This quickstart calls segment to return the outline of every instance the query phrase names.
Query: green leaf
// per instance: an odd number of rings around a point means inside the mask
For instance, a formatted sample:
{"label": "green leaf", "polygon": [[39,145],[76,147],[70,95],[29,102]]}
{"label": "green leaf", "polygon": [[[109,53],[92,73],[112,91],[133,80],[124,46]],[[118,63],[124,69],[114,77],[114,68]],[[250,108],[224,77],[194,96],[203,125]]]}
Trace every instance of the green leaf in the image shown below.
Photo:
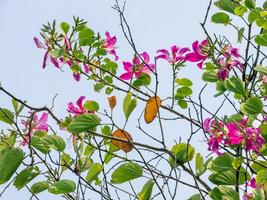
{"label": "green leaf", "polygon": [[210,197],[214,200],[240,200],[239,195],[233,188],[225,186],[219,186],[213,189],[212,190],[209,194]]}
{"label": "green leaf", "polygon": [[172,167],[191,161],[193,159],[195,152],[195,151],[194,147],[189,144],[183,143],[179,143],[181,144],[177,144],[172,147],[172,152],[174,155],[174,160],[170,155],[169,160]]}
{"label": "green leaf", "polygon": [[267,170],[265,169],[266,170],[261,170],[257,173],[256,178],[256,183],[259,184],[266,184],[267,182]]}
{"label": "green leaf", "polygon": [[103,56],[107,55],[107,51],[106,50],[102,48],[98,48],[95,54],[95,56]]}
{"label": "green leaf", "polygon": [[56,135],[50,135],[48,136],[44,138],[43,137],[43,141],[47,143],[48,145],[49,143],[49,146],[57,151],[64,151],[66,146],[66,143],[65,142],[60,136]]}
{"label": "green leaf", "polygon": [[143,168],[139,165],[136,163],[129,162],[124,164],[123,164],[118,167],[112,174],[112,177],[111,182],[114,184],[118,184],[130,181],[131,180],[141,177],[143,173]]}
{"label": "green leaf", "polygon": [[14,118],[14,117],[13,113],[9,110],[5,108],[0,108],[0,121],[4,122],[8,124],[13,124]]}
{"label": "green leaf", "polygon": [[22,188],[37,176],[39,175],[40,171],[38,167],[36,166],[34,167],[30,167],[26,168],[17,175],[13,183],[13,184],[16,188],[16,189],[20,190]]}
{"label": "green leaf", "polygon": [[[217,185],[236,185],[237,180],[236,177],[236,170],[228,170],[226,171],[220,172],[216,172],[212,173],[209,177],[210,182]],[[246,180],[247,180],[249,176],[246,172],[242,172],[243,170],[241,171],[240,169],[239,176],[239,185],[240,185],[244,184]]]}
{"label": "green leaf", "polygon": [[180,87],[182,88],[178,88],[176,92],[176,98],[182,98],[190,96],[193,92],[191,88],[187,87]]}
{"label": "green leaf", "polygon": [[153,188],[154,184],[154,181],[152,180],[148,180],[143,187],[141,191],[138,195],[138,200],[150,200],[151,198]]}
{"label": "green leaf", "polygon": [[238,43],[241,43],[243,38],[243,36],[245,29],[244,27],[243,27],[239,29],[238,32]]}
{"label": "green leaf", "polygon": [[196,194],[192,196],[187,200],[201,200],[202,199],[200,194]]}
{"label": "green leaf", "polygon": [[81,132],[87,131],[96,127],[100,124],[100,119],[96,116],[98,115],[92,114],[82,114],[84,115],[80,115],[74,118],[70,124],[69,124],[67,129],[68,129],[69,132],[76,134],[83,133]]}
{"label": "green leaf", "polygon": [[96,180],[98,175],[102,172],[103,166],[99,163],[96,163],[92,164],[92,165],[88,171],[86,178],[86,180],[89,182],[93,182],[91,181]]}
{"label": "green leaf", "polygon": [[255,11],[251,11],[248,16],[248,22],[251,24],[259,18],[260,16],[259,12]]}
{"label": "green leaf", "polygon": [[261,74],[263,75],[267,75],[267,68],[262,65],[258,65],[253,69],[255,70]]}
{"label": "green leaf", "polygon": [[253,195],[254,199],[252,200],[261,200],[266,199],[264,188],[265,187],[261,187],[259,188],[258,188],[252,191],[253,193]]}
{"label": "green leaf", "polygon": [[244,3],[245,4],[247,8],[251,9],[251,10],[255,8],[256,4],[255,0],[245,0]]}
{"label": "green leaf", "polygon": [[138,77],[133,83],[133,86],[137,87],[144,86],[148,86],[151,82],[151,78],[149,74],[145,73],[141,73]]}
{"label": "green leaf", "polygon": [[94,33],[91,29],[87,28],[82,29],[79,33],[79,42],[80,46],[90,46],[93,42]]}
{"label": "green leaf", "polygon": [[30,189],[31,192],[35,194],[37,194],[48,189],[49,187],[48,183],[45,181],[39,181],[41,182],[37,182],[32,185]]}
{"label": "green leaf", "polygon": [[61,169],[61,173],[65,171],[67,168],[68,167],[69,167],[73,164],[73,160],[71,158],[69,154],[65,154],[65,153],[60,156]]}
{"label": "green leaf", "polygon": [[62,56],[64,52],[64,48],[60,48],[62,49],[54,49],[50,51],[50,55],[54,58],[57,58]]}
{"label": "green leaf", "polygon": [[223,10],[224,10],[233,14],[234,14],[235,6],[236,8],[239,4],[236,3],[231,0],[220,0],[216,2],[215,1],[215,5],[222,9]]}
{"label": "green leaf", "polygon": [[232,92],[245,96],[246,92],[245,89],[244,84],[240,78],[236,77],[232,77],[228,79],[224,82],[225,84],[226,89]]}
{"label": "green leaf", "polygon": [[242,110],[243,110],[245,114],[252,115],[258,114],[263,112],[263,103],[261,99],[257,97],[250,97],[250,99],[249,97],[243,105],[242,103]]}
{"label": "green leaf", "polygon": [[218,77],[217,73],[218,75],[218,70],[208,70],[210,71],[205,71],[202,75],[202,80],[206,82],[216,82],[218,81]]}
{"label": "green leaf", "polygon": [[48,188],[48,192],[55,194],[62,194],[74,192],[76,188],[76,186],[75,182],[71,181],[72,180],[63,179],[51,185],[49,189]]}
{"label": "green leaf", "polygon": [[47,154],[50,150],[50,145],[44,141],[43,140],[41,137],[34,135],[31,139],[31,146],[32,146],[44,154]]}
{"label": "green leaf", "polygon": [[215,158],[212,162],[211,169],[216,172],[221,172],[229,170],[233,170],[232,161],[234,160],[233,156],[229,155],[231,154],[226,153],[222,155]]}
{"label": "green leaf", "polygon": [[61,22],[60,25],[59,24],[61,30],[66,34],[67,34],[70,28],[70,25],[66,22]]}
{"label": "green leaf", "polygon": [[132,93],[128,93],[125,97],[124,99],[123,106],[124,116],[125,114],[126,119],[128,119],[132,112],[135,108],[137,105],[137,100],[135,99],[130,98],[132,97]]}
{"label": "green leaf", "polygon": [[178,104],[182,109],[186,109],[188,107],[188,103],[184,100],[180,99],[178,100]]}
{"label": "green leaf", "polygon": [[12,99],[12,103],[14,110],[16,113],[17,114],[19,108],[19,104],[18,101],[17,101],[14,99]]}
{"label": "green leaf", "polygon": [[240,16],[241,18],[243,16],[246,11],[247,13],[247,8],[244,6],[239,6],[237,7],[236,7],[234,11],[236,15]]}
{"label": "green leaf", "polygon": [[7,182],[12,176],[18,168],[22,162],[24,158],[24,154],[22,150],[19,148],[14,148],[10,149],[8,148],[4,148],[0,153],[0,184],[3,184]]}
{"label": "green leaf", "polygon": [[191,87],[193,85],[192,81],[186,78],[177,78],[175,81],[176,83],[182,86],[189,87]]}
{"label": "green leaf", "polygon": [[255,41],[258,45],[263,46],[267,46],[267,34],[260,34],[255,37]]}
{"label": "green leaf", "polygon": [[230,19],[229,15],[223,12],[217,12],[219,13],[215,13],[211,18],[212,22],[221,24],[225,24],[225,25],[230,23],[231,20]]}
{"label": "green leaf", "polygon": [[86,110],[91,111],[96,111],[96,113],[99,109],[99,104],[95,101],[87,101],[83,106]]}
{"label": "green leaf", "polygon": [[205,171],[207,169],[205,169],[203,156],[199,153],[196,154],[195,163],[195,168],[197,176],[198,176],[202,175]]}

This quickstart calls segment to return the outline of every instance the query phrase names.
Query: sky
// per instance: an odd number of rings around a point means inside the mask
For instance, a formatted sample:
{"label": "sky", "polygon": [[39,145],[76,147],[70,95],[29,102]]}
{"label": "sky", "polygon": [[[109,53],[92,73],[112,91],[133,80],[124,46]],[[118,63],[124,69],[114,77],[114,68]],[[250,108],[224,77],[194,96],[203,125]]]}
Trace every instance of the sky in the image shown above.
{"label": "sky", "polygon": [[[111,8],[114,4],[114,0],[77,0],[73,1],[67,0],[48,0],[44,1],[36,0],[0,0],[0,22],[1,26],[0,37],[0,42],[1,46],[0,51],[1,62],[0,67],[0,82],[6,89],[21,99],[26,100],[30,104],[37,107],[46,105],[50,106],[53,98],[57,94],[54,111],[60,117],[66,116],[66,104],[70,101],[75,101],[80,95],[85,95],[89,98],[93,98],[107,105],[100,94],[93,93],[91,84],[84,80],[77,82],[74,80],[69,72],[61,72],[52,66],[48,66],[45,70],[41,68],[42,63],[42,59],[44,52],[36,48],[33,42],[33,36],[39,36],[40,29],[43,24],[54,19],[59,22],[62,21],[71,22],[73,14],[87,20],[89,25],[96,32],[100,32],[103,36],[107,29],[112,35],[116,35],[118,40],[118,48],[117,52],[120,57],[119,66],[122,70],[122,60],[131,60],[133,53],[124,37],[119,22],[119,17],[115,10]],[[173,44],[190,47],[195,40],[201,40],[205,38],[203,31],[199,23],[203,21],[207,6],[209,1],[207,0],[166,0],[162,1],[156,0],[126,0],[126,7],[125,14],[132,31],[133,37],[137,47],[140,52],[146,51],[153,56],[159,48],[168,48]],[[182,75],[185,77],[190,77],[194,82],[194,89],[199,90],[203,84],[199,84],[201,73],[194,64],[190,64]],[[162,96],[166,95],[171,91],[163,88],[169,88],[166,79],[169,72],[166,63],[160,62],[159,74],[161,74],[160,81],[163,81],[160,92]],[[181,138],[186,139],[187,126],[182,123],[173,134],[173,129],[165,128],[174,136],[170,138],[170,143]],[[28,199],[28,194],[25,189],[14,193],[15,189],[10,188],[2,199],[7,200],[12,200],[19,195],[20,200],[24,200]],[[183,200],[187,198],[189,193],[194,194],[190,189],[181,187],[179,195],[179,199]],[[228,34],[222,26],[208,25],[209,31]],[[206,151],[207,147],[200,142],[201,136],[196,140],[196,148],[200,151]],[[10,106],[10,101],[0,93],[1,102],[1,106]],[[229,35],[230,39],[235,40],[236,35]],[[142,138],[135,136],[136,141],[142,141]],[[42,198],[52,197],[45,193]],[[116,120],[120,121],[121,115],[118,115]],[[136,125],[131,123],[130,127],[134,127]],[[205,103],[210,104],[211,100]]]}

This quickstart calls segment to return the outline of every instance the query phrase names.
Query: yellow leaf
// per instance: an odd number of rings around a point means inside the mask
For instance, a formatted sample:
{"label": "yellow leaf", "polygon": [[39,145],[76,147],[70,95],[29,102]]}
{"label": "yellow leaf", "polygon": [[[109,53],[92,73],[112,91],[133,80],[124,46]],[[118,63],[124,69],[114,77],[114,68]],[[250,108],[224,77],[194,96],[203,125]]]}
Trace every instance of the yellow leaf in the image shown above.
{"label": "yellow leaf", "polygon": [[123,140],[128,140],[126,141],[112,140],[111,139],[111,143],[126,153],[131,151],[133,148],[133,146],[131,142],[129,142],[133,140],[131,136],[128,132],[118,129],[119,130],[114,131],[112,135],[112,136]]}
{"label": "yellow leaf", "polygon": [[151,97],[147,102],[145,110],[144,118],[146,123],[151,123],[153,121],[157,114],[160,106],[161,106],[161,100],[159,96],[154,96],[156,97]]}

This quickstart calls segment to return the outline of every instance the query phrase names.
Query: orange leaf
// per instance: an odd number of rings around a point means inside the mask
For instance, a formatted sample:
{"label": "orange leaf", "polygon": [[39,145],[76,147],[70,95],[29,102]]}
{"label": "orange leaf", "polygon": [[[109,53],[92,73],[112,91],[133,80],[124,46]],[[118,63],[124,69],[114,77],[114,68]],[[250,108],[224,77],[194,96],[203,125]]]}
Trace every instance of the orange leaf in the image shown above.
{"label": "orange leaf", "polygon": [[159,96],[154,96],[156,97],[151,97],[147,102],[145,110],[144,118],[146,123],[151,123],[153,121],[157,114],[160,106],[161,106],[161,100]]}
{"label": "orange leaf", "polygon": [[117,103],[116,96],[112,96],[108,97],[108,100],[110,108],[113,109],[116,105]]}
{"label": "orange leaf", "polygon": [[133,148],[133,146],[131,142],[128,141],[132,141],[132,137],[131,136],[128,132],[118,129],[119,130],[114,131],[112,135],[112,136],[123,140],[128,140],[126,141],[112,140],[111,139],[111,143],[126,153],[131,151]]}

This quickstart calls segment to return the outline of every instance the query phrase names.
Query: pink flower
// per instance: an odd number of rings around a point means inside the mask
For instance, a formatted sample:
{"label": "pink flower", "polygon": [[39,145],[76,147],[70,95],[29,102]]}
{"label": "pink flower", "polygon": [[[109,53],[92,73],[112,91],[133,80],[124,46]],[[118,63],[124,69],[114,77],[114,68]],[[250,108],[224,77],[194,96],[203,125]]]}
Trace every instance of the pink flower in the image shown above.
{"label": "pink flower", "polygon": [[68,105],[67,111],[70,113],[75,114],[75,116],[88,113],[94,113],[94,112],[86,110],[83,105],[84,105],[83,102],[85,100],[85,96],[80,96],[76,102],[76,107],[73,102],[69,102]]}
{"label": "pink flower", "polygon": [[115,45],[117,41],[116,37],[115,36],[111,37],[109,32],[106,32],[105,35],[106,35],[106,39],[103,44],[102,47],[107,50],[108,53],[115,56],[115,60],[116,62],[119,58],[116,53],[115,48],[116,48]]}
{"label": "pink flower", "polygon": [[208,45],[208,40],[204,40],[200,43],[200,45],[198,41],[195,41],[192,45],[193,52],[189,53],[185,56],[185,60],[192,62],[198,62],[197,66],[200,68],[202,68],[204,61],[209,58],[208,57],[207,53],[205,53],[205,49]]}
{"label": "pink flower", "polygon": [[67,36],[64,35],[64,44],[67,52],[68,51],[72,48],[71,47],[70,42],[69,41],[67,37]]}
{"label": "pink flower", "polygon": [[48,60],[49,58],[51,62],[55,67],[59,68],[61,67],[60,65],[61,63],[59,59],[57,58],[55,58],[50,55],[50,50],[52,49],[50,49],[48,40],[46,38],[45,45],[41,43],[37,37],[34,37],[34,41],[38,49],[39,48],[44,49],[46,50],[46,54],[45,52],[43,60],[43,64],[42,68],[45,68],[48,64]]}
{"label": "pink flower", "polygon": [[[80,81],[81,76],[81,72],[79,71],[71,70],[73,71],[73,77],[76,81]],[[73,67],[73,62],[70,58],[68,61],[63,61],[62,59],[62,62],[67,64],[72,70]],[[84,71],[86,74],[89,74],[90,70],[89,66],[85,63],[83,63]],[[77,66],[78,65],[80,64],[76,62]]]}
{"label": "pink flower", "polygon": [[217,63],[220,67],[218,74],[218,79],[221,80],[226,80],[229,76],[230,71],[235,67],[241,70],[243,69],[243,64],[237,59],[241,56],[240,55],[237,48],[229,47],[228,46],[223,54],[223,57],[220,57],[217,61]]}
{"label": "pink flower", "polygon": [[127,71],[121,75],[120,76],[121,79],[126,80],[130,80],[134,74],[136,78],[142,73],[149,73],[155,69],[155,65],[153,64],[149,64],[150,60],[150,59],[149,55],[145,52],[141,53],[143,54],[140,54],[144,61],[145,62],[141,62],[140,58],[138,57],[134,57],[131,64],[131,62],[123,62],[124,69]]}
{"label": "pink flower", "polygon": [[245,130],[247,137],[245,146],[246,150],[250,150],[254,151],[259,154],[261,148],[264,143],[264,139],[261,135],[260,130],[259,128],[248,127],[250,128],[245,128]]}
{"label": "pink flower", "polygon": [[171,48],[171,54],[168,50],[164,49],[161,49],[156,52],[158,53],[162,53],[155,58],[158,59],[163,59],[169,62],[170,63],[174,64],[178,62],[182,62],[185,61],[185,57],[184,55],[188,50],[189,52],[189,48],[182,48],[178,47],[175,45],[174,44]]}
{"label": "pink flower", "polygon": [[211,135],[211,136],[207,144],[208,144],[209,148],[208,146],[208,150],[213,152],[217,154],[218,155],[222,155],[222,154],[219,150],[220,146],[220,142],[221,144],[223,140],[223,135],[222,133],[217,136],[215,135]]}
{"label": "pink flower", "polygon": [[83,101],[85,100],[85,96],[81,96],[76,102],[76,106],[77,105],[76,107],[73,102],[69,102],[68,105],[67,111],[70,113],[77,115],[83,114],[87,113],[87,111],[83,106]]}
{"label": "pink flower", "polygon": [[239,58],[240,57],[239,50],[236,48],[234,48],[230,46],[228,46],[225,51],[224,54],[226,57],[232,57]]}
{"label": "pink flower", "polygon": [[242,197],[243,200],[253,200],[254,198],[253,193],[244,193],[244,195]]}
{"label": "pink flower", "polygon": [[228,134],[228,139],[231,145],[236,145],[240,144],[243,140],[244,139],[244,135],[239,131],[239,129],[235,123],[229,123],[227,124]]}
{"label": "pink flower", "polygon": [[[44,112],[43,112],[40,118],[39,118],[37,114],[34,114],[28,121],[22,120],[22,124],[24,125],[27,130],[28,128],[27,132],[28,132],[25,136],[23,140],[21,141],[21,145],[24,146],[29,143],[30,138],[32,137],[32,133],[35,131],[39,131],[46,132],[48,131],[48,123],[47,125],[48,119],[48,113]],[[32,115],[31,111],[30,114]]]}
{"label": "pink flower", "polygon": [[254,188],[255,189],[257,187],[255,178],[253,178],[248,182],[246,182],[245,186],[248,187]]}

